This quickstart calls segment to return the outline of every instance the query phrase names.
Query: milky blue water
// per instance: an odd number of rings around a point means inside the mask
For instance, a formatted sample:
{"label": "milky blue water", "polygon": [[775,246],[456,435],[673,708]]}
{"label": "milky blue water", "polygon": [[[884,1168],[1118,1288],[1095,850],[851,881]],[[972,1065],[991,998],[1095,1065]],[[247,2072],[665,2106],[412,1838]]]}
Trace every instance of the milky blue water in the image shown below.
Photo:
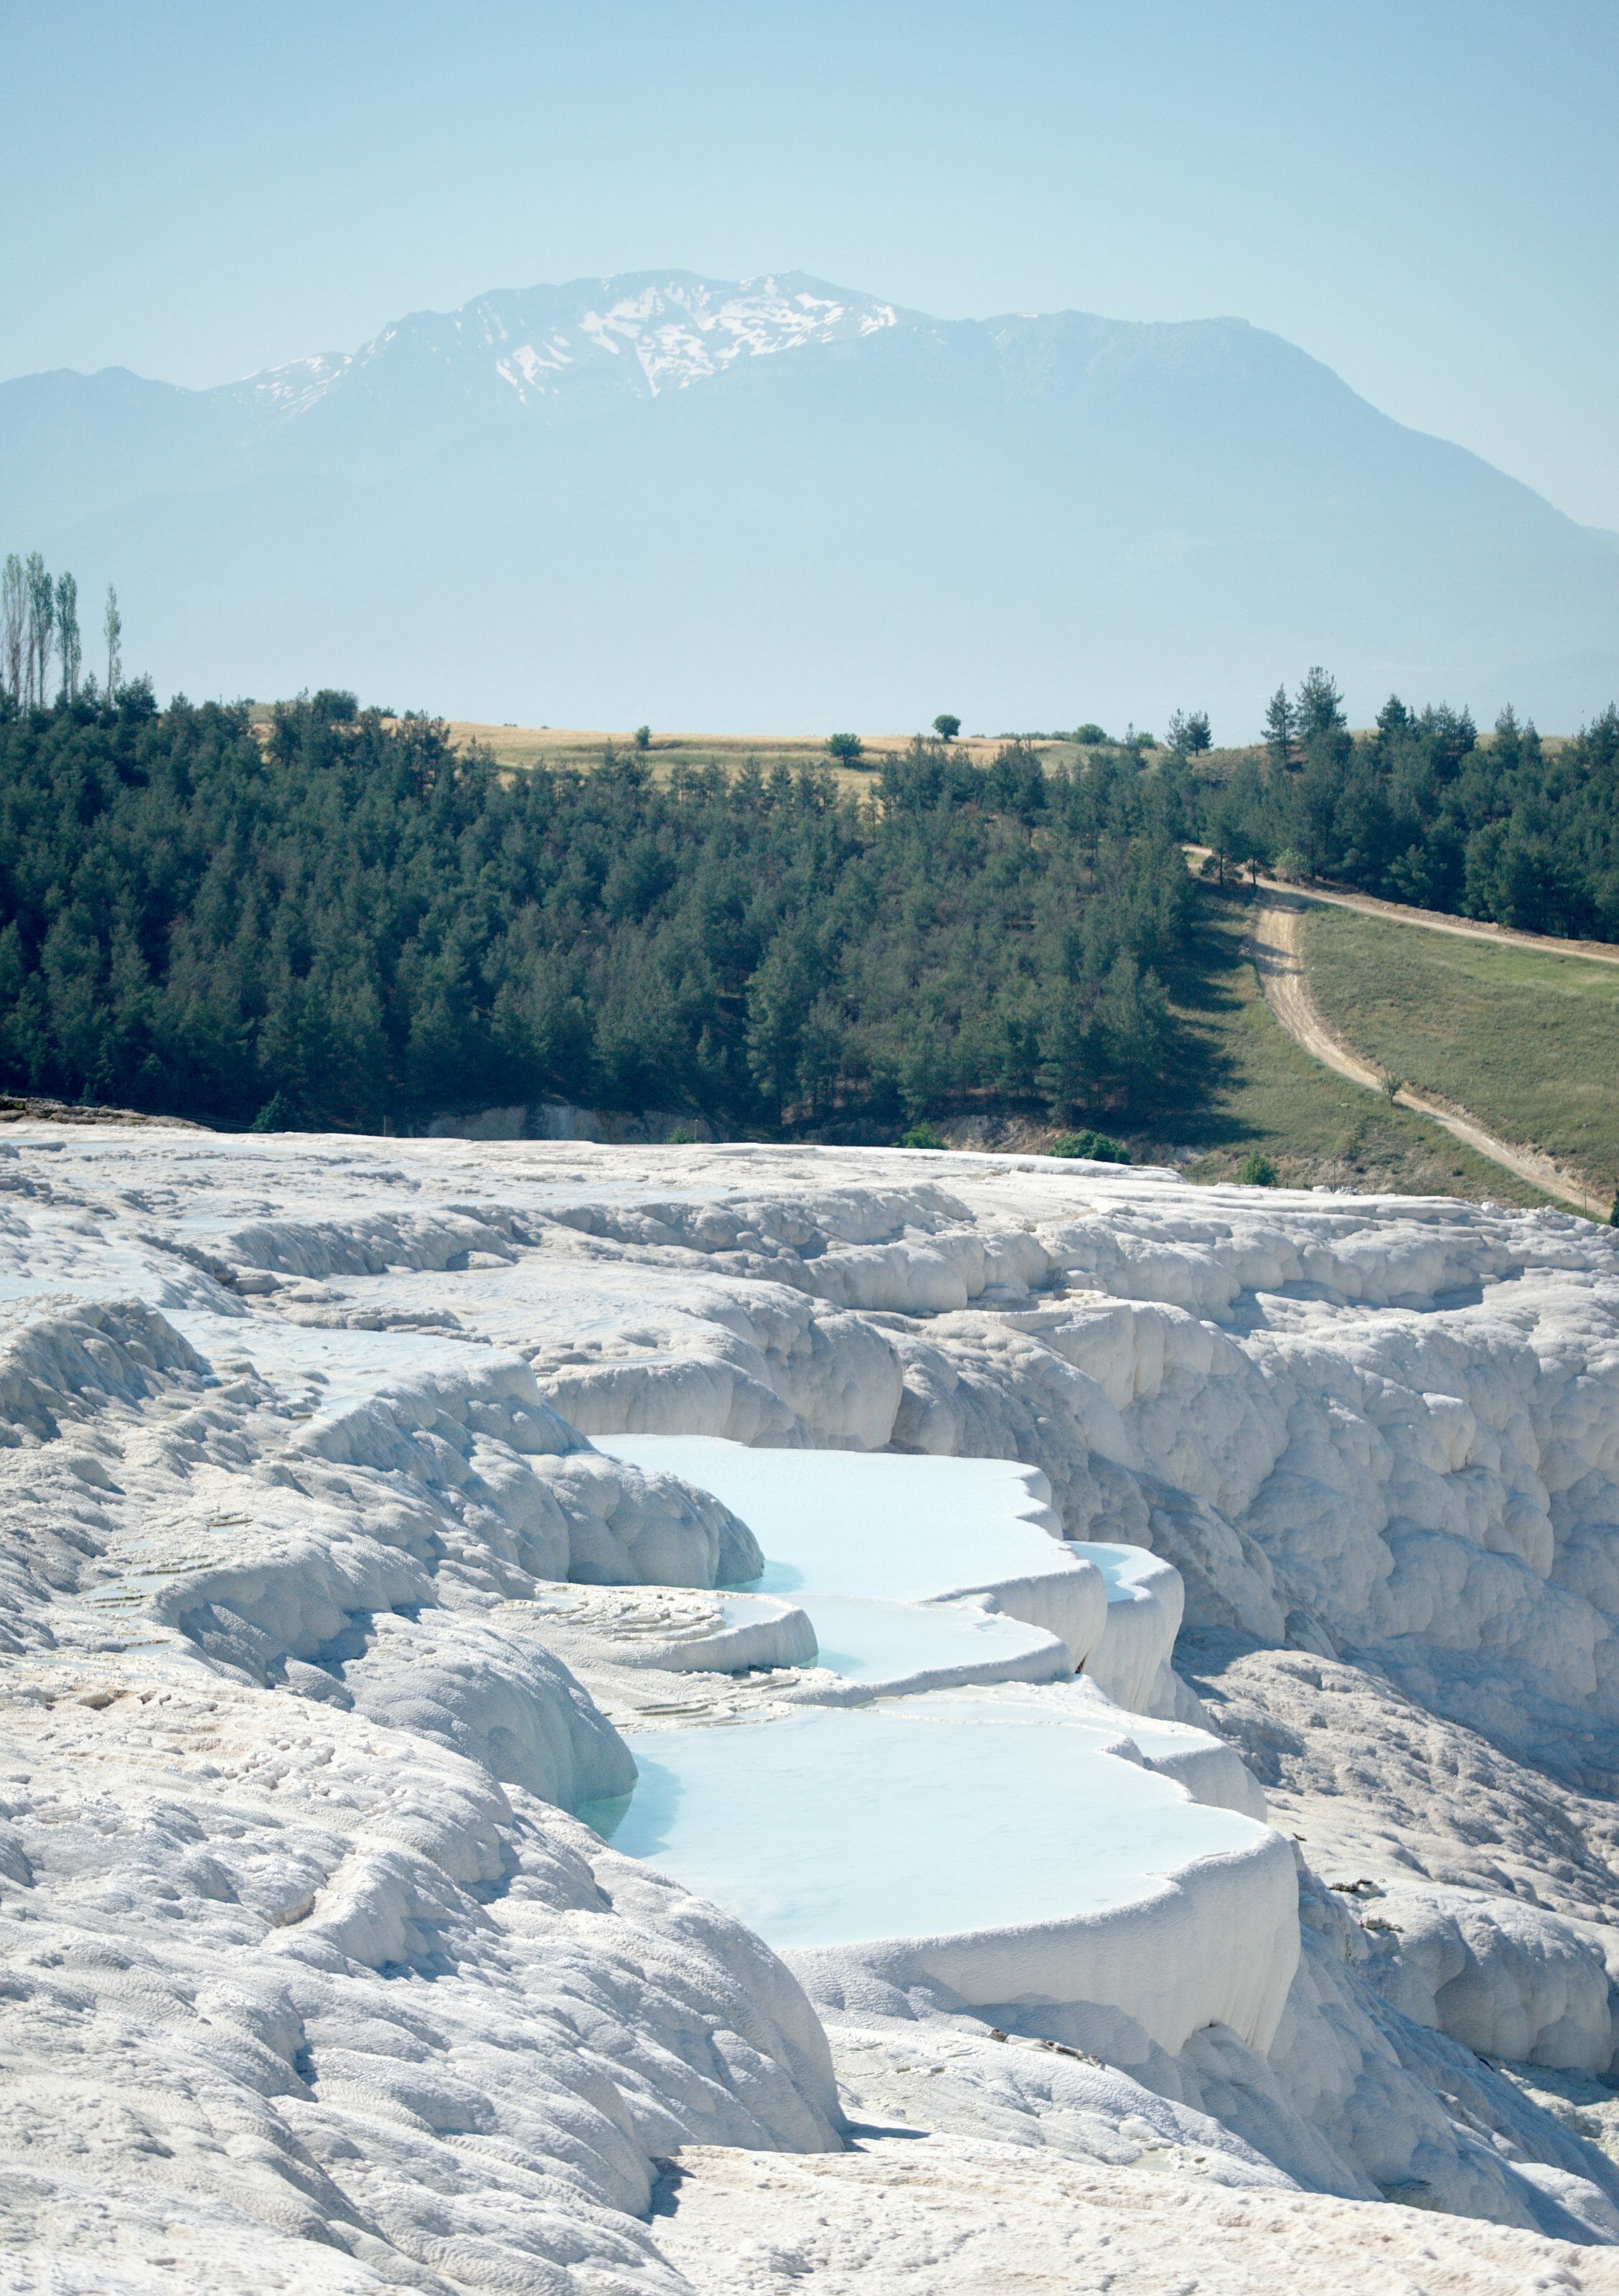
{"label": "milky blue water", "polygon": [[822,1665],[857,1683],[886,1683],[933,1677],[1053,1679],[1073,1671],[1061,1644],[1042,1629],[963,1603],[931,1603],[928,1597],[992,1579],[1064,1568],[1064,1551],[1048,1529],[1039,1475],[1017,1463],[750,1448],[716,1438],[637,1435],[595,1438],[597,1449],[645,1468],[662,1468],[717,1495],[753,1529],[766,1555],[766,1568],[746,1590],[785,1596],[806,1609],[817,1631]]}
{"label": "milky blue water", "polygon": [[[974,1689],[894,1697],[899,1681],[925,1689],[931,1676],[999,1652],[1031,1678],[1072,1669],[1063,1645],[1019,1622],[932,1595],[1065,1566],[1064,1552],[1047,1528],[1039,1478],[1012,1463],[750,1449],[713,1439],[634,1436],[597,1439],[598,1448],[646,1468],[665,1468],[718,1495],[753,1529],[768,1560],[756,1587],[801,1603],[816,1626],[823,1666],[891,1693],[857,1709],[803,1709],[759,1723],[634,1734],[638,1780],[632,1797],[580,1811],[620,1850],[647,1860],[736,1914],[779,1949],[969,1932],[1051,1921],[1139,1901],[1154,1880],[1200,1856],[1251,1847],[1253,1821],[1193,1803],[1171,1780],[1141,1766],[1134,1743],[1137,1718],[1111,1713],[1087,1692]],[[1130,1566],[1123,1554],[1095,1558],[1116,1578]]]}
{"label": "milky blue water", "polygon": [[1084,1715],[1038,1718],[979,1701],[898,1701],[851,1710],[806,1710],[763,1724],[637,1735],[637,1785],[627,1802],[586,1805],[580,1814],[621,1851],[645,1859],[736,1914],[777,1948],[965,1931],[1061,1918],[1138,1899],[1147,1878],[1201,1855],[1246,1848],[1254,1837],[1251,1820],[1190,1803],[1171,1782],[1102,1751],[1119,1733]]}
{"label": "milky blue water", "polygon": [[1052,1569],[1056,1526],[1041,1497],[1043,1478],[1019,1463],[840,1452],[757,1449],[714,1438],[629,1434],[593,1438],[596,1448],[642,1467],[666,1469],[714,1493],[753,1529],[768,1561],[756,1590],[799,1596],[807,1589],[912,1603],[986,1580]]}

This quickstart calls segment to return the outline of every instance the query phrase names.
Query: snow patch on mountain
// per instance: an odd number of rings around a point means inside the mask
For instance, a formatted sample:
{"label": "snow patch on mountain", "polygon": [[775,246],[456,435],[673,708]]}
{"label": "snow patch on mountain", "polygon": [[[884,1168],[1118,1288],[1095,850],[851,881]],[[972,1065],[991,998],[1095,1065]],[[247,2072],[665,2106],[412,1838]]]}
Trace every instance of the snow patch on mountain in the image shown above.
{"label": "snow patch on mountain", "polygon": [[353,365],[356,354],[316,354],[260,373],[237,387],[242,394],[250,394],[259,407],[281,417],[292,418],[316,404]]}
{"label": "snow patch on mountain", "polygon": [[553,414],[565,396],[588,398],[611,362],[609,391],[651,398],[711,379],[741,360],[835,341],[861,340],[900,325],[905,317],[892,302],[845,291],[794,272],[731,283],[672,273],[621,275],[550,288],[489,292],[448,314],[422,313],[391,324],[354,355],[321,355],[268,370],[236,387],[237,395],[281,421],[297,421],[343,389],[367,393],[424,368],[473,398],[495,381],[522,407]]}

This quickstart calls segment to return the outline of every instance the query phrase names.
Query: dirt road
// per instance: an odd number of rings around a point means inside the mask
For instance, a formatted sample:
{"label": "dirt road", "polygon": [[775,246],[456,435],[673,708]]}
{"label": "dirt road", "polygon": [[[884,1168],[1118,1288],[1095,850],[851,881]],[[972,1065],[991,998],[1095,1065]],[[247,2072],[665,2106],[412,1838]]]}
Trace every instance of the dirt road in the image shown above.
{"label": "dirt road", "polygon": [[[1539,935],[1484,921],[1472,920],[1385,901],[1368,896],[1311,887],[1304,898],[1437,932],[1562,956],[1574,956],[1600,963],[1619,965],[1619,947],[1610,944]],[[1261,890],[1284,891],[1288,890],[1262,877]]]}
{"label": "dirt road", "polygon": [[[1310,991],[1303,958],[1302,918],[1311,900],[1320,900],[1426,922],[1430,913],[1402,911],[1360,898],[1297,892],[1262,881],[1253,915],[1250,948],[1269,1007],[1283,1029],[1316,1060],[1360,1086],[1382,1090],[1382,1074],[1335,1034],[1322,1016]],[[1428,1117],[1473,1150],[1565,1201],[1606,1219],[1611,1206],[1548,1156],[1492,1135],[1463,1110],[1402,1085],[1396,1097],[1400,1104]],[[1435,930],[1478,931],[1480,937],[1510,939],[1589,956],[1594,948],[1574,943],[1544,943],[1531,936],[1512,934],[1446,919]],[[1619,962],[1619,950],[1600,948],[1604,961]]]}
{"label": "dirt road", "polygon": [[[1390,902],[1371,896],[1311,884],[1307,887],[1287,884],[1261,874],[1254,882],[1259,892],[1297,901],[1317,902],[1438,932],[1562,956],[1577,956],[1591,961],[1619,965],[1619,945],[1535,934],[1494,923]],[[1184,845],[1189,865],[1199,867],[1211,853],[1207,846]]]}

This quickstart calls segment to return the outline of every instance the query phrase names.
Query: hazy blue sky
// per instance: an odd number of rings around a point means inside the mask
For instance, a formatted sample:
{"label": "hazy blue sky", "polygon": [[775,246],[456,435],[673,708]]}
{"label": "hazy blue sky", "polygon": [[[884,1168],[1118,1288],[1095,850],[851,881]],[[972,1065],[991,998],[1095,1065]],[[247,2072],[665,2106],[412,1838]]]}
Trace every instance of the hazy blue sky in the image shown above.
{"label": "hazy blue sky", "polygon": [[1132,319],[1238,314],[1296,340],[1398,418],[1458,439],[1541,489],[1577,519],[1618,527],[1619,0],[1068,0],[684,4],[686,0],[576,0],[574,4],[265,0],[251,9],[197,0],[0,0],[0,46],[9,93],[0,152],[0,373],[119,364],[185,383],[211,383],[316,349],[349,348],[408,309],[450,307],[487,288],[666,265],[731,276],[796,266],[948,316],[1075,307]]}

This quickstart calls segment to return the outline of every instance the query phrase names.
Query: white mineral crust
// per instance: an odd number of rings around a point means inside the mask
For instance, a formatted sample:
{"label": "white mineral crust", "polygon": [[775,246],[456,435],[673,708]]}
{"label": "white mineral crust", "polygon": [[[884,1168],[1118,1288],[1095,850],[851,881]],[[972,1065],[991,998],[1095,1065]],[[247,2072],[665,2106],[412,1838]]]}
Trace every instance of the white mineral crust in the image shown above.
{"label": "white mineral crust", "polygon": [[[899,1152],[269,1138],[21,1124],[0,1138],[0,2286],[41,2292],[678,2292],[1266,2289],[1619,2291],[1619,1236],[1570,1218],[1435,1201],[1189,1188],[1163,1172]],[[1005,1461],[1024,1496],[965,1575],[941,1515],[937,1580],[883,1589],[767,1585],[772,1532],[639,1439],[695,1437],[778,1452],[865,1453],[900,1491],[906,1461]],[[699,1811],[740,1904],[771,1859],[785,1896],[779,1946],[603,1836],[635,1782],[713,1742],[754,1794],[753,1834]],[[908,1773],[915,1806],[886,1831],[829,1788],[816,1748],[874,1750],[867,1800]],[[768,1785],[793,1746],[830,1845],[813,1877],[794,1871],[793,1804]],[[839,1658],[878,1603],[892,1666]],[[1024,1805],[1035,1774],[1073,1784]]]}

